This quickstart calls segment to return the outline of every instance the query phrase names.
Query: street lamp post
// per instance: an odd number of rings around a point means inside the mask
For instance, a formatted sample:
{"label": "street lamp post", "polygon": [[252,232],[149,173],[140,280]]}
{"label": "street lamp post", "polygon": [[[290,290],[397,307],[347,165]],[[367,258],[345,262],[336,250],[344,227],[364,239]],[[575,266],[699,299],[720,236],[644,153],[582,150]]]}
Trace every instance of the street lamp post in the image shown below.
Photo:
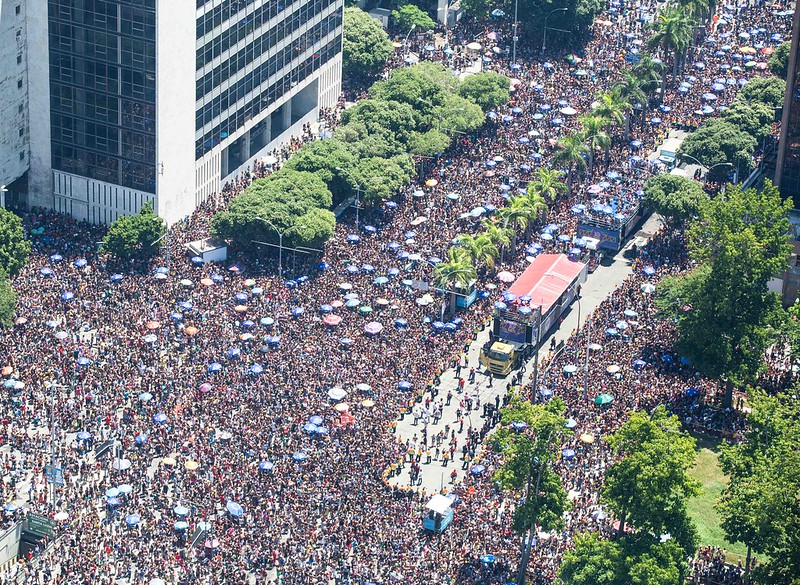
{"label": "street lamp post", "polygon": [[282,281],[282,254],[283,246],[282,241],[284,236],[293,230],[298,229],[304,229],[308,227],[304,225],[297,225],[291,226],[282,232],[271,222],[268,220],[257,215],[256,219],[262,221],[272,228],[278,235],[279,239],[279,277]]}
{"label": "street lamp post", "polygon": [[403,56],[406,57],[408,52],[407,50],[408,42],[409,38],[411,34],[416,28],[416,24],[412,24],[412,25],[404,40],[403,45]]}
{"label": "street lamp post", "polygon": [[[706,177],[714,169],[718,167],[727,166],[732,168],[734,167],[733,163],[725,161],[725,162],[718,163],[710,167],[706,167],[701,161],[691,155],[681,154],[680,157],[682,159],[689,159],[694,161],[703,169],[705,169]],[[705,177],[704,182],[705,184]]]}
{"label": "street lamp post", "polygon": [[546,49],[546,33],[548,29],[547,22],[550,16],[556,12],[565,12],[569,9],[565,8],[556,8],[558,9],[551,10],[546,16],[544,20],[543,36],[542,49],[542,53],[544,53]]}
{"label": "street lamp post", "polygon": [[[164,234],[156,240],[149,245],[153,246],[166,239],[164,247],[166,251],[165,258],[165,265],[167,269],[169,269],[170,261],[170,249],[169,232],[168,227]],[[152,221],[161,221],[161,218],[155,217]]]}
{"label": "street lamp post", "polygon": [[512,40],[512,64],[516,64],[516,51],[518,39],[518,28],[517,30],[518,22],[518,1],[520,0],[515,0],[514,11],[513,35]]}

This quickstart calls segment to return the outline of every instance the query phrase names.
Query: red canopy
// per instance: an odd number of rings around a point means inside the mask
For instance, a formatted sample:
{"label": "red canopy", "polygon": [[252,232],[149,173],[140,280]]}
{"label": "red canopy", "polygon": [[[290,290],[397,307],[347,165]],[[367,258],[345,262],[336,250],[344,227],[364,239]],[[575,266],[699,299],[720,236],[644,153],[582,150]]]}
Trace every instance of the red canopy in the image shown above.
{"label": "red canopy", "polygon": [[543,316],[551,308],[585,267],[584,263],[572,261],[565,254],[541,254],[536,258],[516,281],[511,286],[509,290],[518,297],[525,295],[531,296],[530,305],[535,306],[541,305]]}

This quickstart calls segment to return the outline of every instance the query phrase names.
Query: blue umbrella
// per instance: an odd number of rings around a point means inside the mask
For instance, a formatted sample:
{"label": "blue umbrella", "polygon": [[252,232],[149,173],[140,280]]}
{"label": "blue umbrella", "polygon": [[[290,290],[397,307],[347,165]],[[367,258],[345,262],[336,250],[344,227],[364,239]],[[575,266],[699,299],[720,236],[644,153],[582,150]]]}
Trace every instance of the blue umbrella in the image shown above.
{"label": "blue umbrella", "polygon": [[643,368],[646,364],[645,360],[637,359],[633,361],[633,366],[636,368]]}
{"label": "blue umbrella", "polygon": [[611,336],[619,336],[619,332],[618,329],[614,328],[607,328],[605,331],[606,335]]}
{"label": "blue umbrella", "polygon": [[630,146],[634,148],[641,148],[643,143],[642,142],[642,141],[637,139],[630,142]]}
{"label": "blue umbrella", "polygon": [[110,278],[111,282],[117,283],[123,280],[123,276],[122,274],[114,273],[116,274],[112,274]]}
{"label": "blue umbrella", "polygon": [[232,347],[227,350],[227,355],[229,359],[234,359],[240,356],[241,352],[242,351],[238,348]]}
{"label": "blue umbrella", "polygon": [[379,276],[374,279],[374,284],[379,285],[384,285],[388,283],[389,282],[389,278],[384,276]]}
{"label": "blue umbrella", "polygon": [[154,422],[161,424],[165,423],[167,421],[167,417],[166,414],[162,413],[157,413],[153,418]]}
{"label": "blue umbrella", "polygon": [[524,430],[528,427],[527,423],[523,421],[514,421],[510,424],[515,431],[520,432]]}
{"label": "blue umbrella", "polygon": [[42,276],[48,277],[53,275],[55,273],[48,267],[43,267],[39,271]]}
{"label": "blue umbrella", "polygon": [[142,392],[138,397],[140,401],[146,402],[150,401],[153,397],[151,393],[147,392]]}
{"label": "blue umbrella", "polygon": [[434,266],[439,264],[442,263],[442,259],[437,257],[429,257],[428,260],[429,263]]}
{"label": "blue umbrella", "polygon": [[185,521],[176,521],[173,526],[174,530],[179,531],[183,531],[188,529],[189,527],[189,523]]}
{"label": "blue umbrella", "polygon": [[264,372],[264,367],[257,363],[252,365],[249,369],[250,373],[254,375],[259,375]]}
{"label": "blue umbrella", "polygon": [[323,271],[329,268],[329,264],[326,262],[320,262],[317,266],[318,270]]}
{"label": "blue umbrella", "polygon": [[295,288],[298,286],[298,282],[294,280],[288,280],[284,283],[285,287],[290,288],[290,289]]}
{"label": "blue umbrella", "polygon": [[351,264],[346,267],[347,272],[351,273],[352,274],[356,274],[360,271],[359,267],[353,264]]}
{"label": "blue umbrella", "polygon": [[77,434],[77,438],[82,441],[86,441],[91,439],[92,438],[92,434],[86,431],[82,431],[78,433]]}
{"label": "blue umbrella", "polygon": [[309,422],[314,425],[318,426],[322,425],[324,421],[322,417],[318,415],[314,415],[310,417]]}
{"label": "blue umbrella", "polygon": [[406,319],[402,318],[396,318],[394,322],[395,326],[399,328],[403,328],[408,326],[408,322]]}
{"label": "blue umbrella", "polygon": [[267,338],[267,343],[271,346],[276,346],[280,344],[281,338],[280,336],[271,336]]}
{"label": "blue umbrella", "polygon": [[193,309],[193,303],[189,301],[183,301],[179,303],[178,302],[179,307],[187,311],[192,311]]}
{"label": "blue umbrella", "polygon": [[217,362],[212,362],[208,367],[208,371],[212,373],[218,372],[222,370],[223,368],[222,364]]}
{"label": "blue umbrella", "polygon": [[141,518],[140,515],[134,513],[126,516],[125,521],[127,525],[132,527],[137,525],[141,522]]}
{"label": "blue umbrella", "polygon": [[407,391],[411,390],[412,386],[413,385],[409,382],[404,380],[402,380],[398,382],[398,389],[405,391]]}
{"label": "blue umbrella", "polygon": [[564,243],[569,242],[571,241],[571,237],[569,235],[565,234],[561,234],[557,237],[558,241]]}
{"label": "blue umbrella", "polygon": [[254,321],[248,319],[242,322],[242,326],[246,328],[251,328],[255,326],[255,322],[252,322]]}
{"label": "blue umbrella", "polygon": [[314,424],[309,422],[309,423],[305,424],[303,428],[304,432],[308,433],[309,434],[313,434],[317,433],[318,429],[318,426]]}
{"label": "blue umbrella", "polygon": [[497,116],[496,112],[490,111],[487,113],[487,117],[492,120],[496,120]]}
{"label": "blue umbrella", "polygon": [[346,239],[350,243],[357,243],[360,241],[360,237],[356,234],[349,234]]}
{"label": "blue umbrella", "polygon": [[329,313],[333,311],[333,309],[332,305],[328,304],[322,304],[320,307],[320,311],[324,313]]}
{"label": "blue umbrella", "polygon": [[175,312],[176,313],[171,313],[170,317],[173,321],[177,322],[183,320],[183,318],[182,314]]}
{"label": "blue umbrella", "polygon": [[267,461],[262,461],[258,466],[260,471],[265,472],[269,472],[273,470],[274,466],[273,462]]}
{"label": "blue umbrella", "polygon": [[646,275],[650,276],[655,275],[656,271],[654,267],[650,265],[644,267],[642,271]]}
{"label": "blue umbrella", "polygon": [[477,464],[479,465],[473,465],[470,469],[470,473],[473,475],[477,476],[482,474],[485,470],[485,466],[483,465]]}
{"label": "blue umbrella", "polygon": [[432,322],[432,328],[436,330],[440,330],[444,328],[444,323],[440,321],[436,321]]}
{"label": "blue umbrella", "polygon": [[562,451],[562,457],[565,459],[570,459],[574,458],[576,454],[574,450],[572,449],[565,449],[563,450]]}
{"label": "blue umbrella", "polygon": [[140,445],[144,444],[148,440],[148,436],[145,434],[141,433],[137,435],[136,434],[135,440],[136,444]]}
{"label": "blue umbrella", "polygon": [[249,297],[248,296],[247,294],[243,292],[239,292],[234,295],[235,300],[241,302],[247,301]]}
{"label": "blue umbrella", "polygon": [[699,391],[695,388],[687,388],[685,392],[686,396],[690,398],[692,398],[698,395]]}
{"label": "blue umbrella", "polygon": [[504,310],[508,309],[506,303],[499,301],[498,301],[494,303],[494,308],[498,309],[499,310]]}
{"label": "blue umbrella", "polygon": [[70,291],[66,291],[61,294],[61,299],[64,301],[69,301],[73,300],[75,295]]}
{"label": "blue umbrella", "polygon": [[553,395],[553,391],[549,389],[545,388],[540,388],[538,392],[539,392],[539,395],[545,398],[551,397]]}
{"label": "blue umbrella", "polygon": [[484,290],[478,292],[478,297],[483,300],[489,298],[491,295],[490,291]]}
{"label": "blue umbrella", "polygon": [[54,263],[58,263],[62,261],[63,261],[63,257],[59,254],[54,254],[50,256],[50,261]]}
{"label": "blue umbrella", "polygon": [[373,273],[375,270],[374,266],[370,264],[363,264],[361,268],[365,273]]}
{"label": "blue umbrella", "polygon": [[115,507],[119,506],[119,501],[116,497],[112,497],[110,498],[106,498],[105,502],[108,507]]}
{"label": "blue umbrella", "polygon": [[220,274],[212,273],[210,276],[211,280],[215,282],[216,283],[220,283],[224,281],[224,277]]}
{"label": "blue umbrella", "polygon": [[541,233],[540,238],[543,240],[547,241],[551,241],[554,239],[552,234],[546,232],[542,234]]}
{"label": "blue umbrella", "polygon": [[243,514],[243,510],[242,506],[235,502],[229,500],[226,504],[226,509],[229,514],[234,517],[241,517]]}
{"label": "blue umbrella", "polygon": [[482,563],[487,564],[493,564],[495,561],[495,556],[491,554],[484,554],[486,555],[482,555],[480,559]]}
{"label": "blue umbrella", "polygon": [[167,274],[169,273],[169,269],[167,267],[161,266],[162,267],[158,267],[155,271],[156,274]]}
{"label": "blue umbrella", "polygon": [[378,229],[374,226],[370,225],[366,225],[362,228],[364,232],[371,233],[376,233]]}
{"label": "blue umbrella", "polygon": [[578,422],[571,418],[567,419],[567,420],[565,424],[566,428],[567,428],[571,429],[576,427]]}
{"label": "blue umbrella", "polygon": [[667,354],[666,354],[661,357],[661,358],[663,362],[667,363],[671,363],[673,362],[673,358],[671,355]]}
{"label": "blue umbrella", "polygon": [[204,262],[203,258],[199,256],[194,256],[191,258],[191,262],[198,265],[201,264],[205,263]]}
{"label": "blue umbrella", "polygon": [[301,307],[294,307],[291,312],[292,316],[296,317],[300,316],[304,313],[304,309]]}
{"label": "blue umbrella", "polygon": [[395,242],[392,242],[387,245],[388,250],[394,251],[398,250],[402,247],[399,243]]}
{"label": "blue umbrella", "polygon": [[260,324],[266,327],[272,326],[273,325],[275,321],[273,318],[269,317],[264,317],[259,320]]}
{"label": "blue umbrella", "polygon": [[79,357],[77,360],[77,364],[81,366],[87,366],[91,364],[92,362],[93,361],[88,358],[84,357]]}
{"label": "blue umbrella", "polygon": [[292,455],[292,459],[296,462],[301,463],[307,460],[307,457],[305,453],[301,452],[296,452]]}
{"label": "blue umbrella", "polygon": [[502,293],[502,297],[505,302],[513,302],[517,298],[515,294],[510,291],[505,291]]}
{"label": "blue umbrella", "polygon": [[119,489],[115,488],[117,487],[113,487],[106,490],[105,495],[108,498],[116,498],[120,493]]}
{"label": "blue umbrella", "polygon": [[457,325],[451,322],[444,325],[444,329],[449,332],[454,332],[458,329]]}

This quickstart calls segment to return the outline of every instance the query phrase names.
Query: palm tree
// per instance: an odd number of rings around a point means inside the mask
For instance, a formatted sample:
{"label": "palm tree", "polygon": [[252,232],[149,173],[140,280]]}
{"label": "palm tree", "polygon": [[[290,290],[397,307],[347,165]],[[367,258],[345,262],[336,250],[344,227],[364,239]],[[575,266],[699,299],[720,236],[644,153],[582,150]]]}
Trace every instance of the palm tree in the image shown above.
{"label": "palm tree", "polygon": [[499,253],[497,247],[491,240],[487,234],[482,233],[475,236],[468,234],[460,234],[455,238],[458,248],[466,259],[472,264],[476,266],[483,265],[488,268],[492,268]]}
{"label": "palm tree", "polygon": [[[513,226],[524,231],[527,236],[529,226],[541,216],[542,212],[542,207],[533,201],[529,200],[527,196],[516,196],[511,199],[509,205],[499,211],[498,215],[503,222],[505,227]],[[517,231],[513,231],[511,249],[516,248]],[[542,205],[545,202],[539,197]],[[546,211],[546,204],[544,208]]]}
{"label": "palm tree", "polygon": [[[694,22],[683,7],[673,6],[668,6],[663,10],[659,12],[653,26],[653,33],[648,42],[649,48],[659,48],[664,56],[671,53],[673,57],[673,79],[677,76],[679,64],[690,44],[694,27]],[[667,73],[665,67],[662,74],[661,97],[662,102],[665,94]]]}
{"label": "palm tree", "polygon": [[701,22],[705,22],[710,14],[715,10],[716,6],[715,0],[678,0],[678,4],[688,10],[691,15],[697,17]]}
{"label": "palm tree", "polygon": [[582,127],[582,135],[584,143],[588,147],[589,155],[588,173],[591,178],[594,166],[594,157],[596,150],[609,148],[611,142],[610,137],[605,129],[608,124],[608,119],[594,115],[588,116],[581,116],[580,120]]}
{"label": "palm tree", "polygon": [[624,134],[626,143],[630,137],[630,117],[633,104],[642,104],[643,111],[647,101],[647,97],[642,86],[643,83],[642,78],[629,69],[625,69],[621,78],[612,85],[612,92],[618,95],[620,100],[627,104],[624,115]]}
{"label": "palm tree", "polygon": [[527,190],[527,194],[529,198],[534,194],[538,195],[545,201],[553,202],[559,194],[566,190],[566,186],[562,180],[563,172],[559,170],[551,170],[540,166],[537,170],[536,177],[528,185]]}
{"label": "palm tree", "polygon": [[448,251],[449,257],[449,262],[438,264],[434,270],[434,283],[436,287],[447,290],[450,294],[450,312],[455,314],[456,306],[456,295],[454,288],[460,286],[466,290],[472,281],[477,278],[477,274],[474,265],[468,262],[462,253],[459,253],[456,249],[452,248]]}
{"label": "palm tree", "polygon": [[625,114],[632,106],[623,98],[619,92],[612,89],[611,91],[601,92],[596,96],[596,106],[592,109],[592,114],[598,116],[605,118],[610,122],[618,126],[622,126],[624,122]]}
{"label": "palm tree", "polygon": [[513,231],[503,226],[501,226],[488,219],[484,219],[482,224],[484,228],[484,233],[496,248],[500,250],[500,262],[502,265],[504,252],[511,242]]}
{"label": "palm tree", "polygon": [[638,79],[638,84],[645,95],[650,96],[661,87],[661,77],[665,69],[663,61],[654,57],[648,53],[643,52],[638,55],[639,60],[632,68],[632,72]]}
{"label": "palm tree", "polygon": [[565,137],[558,142],[553,157],[553,163],[567,168],[567,193],[571,193],[574,173],[576,169],[581,170],[586,167],[586,162],[584,155],[588,154],[588,148],[584,143],[580,134],[574,134]]}

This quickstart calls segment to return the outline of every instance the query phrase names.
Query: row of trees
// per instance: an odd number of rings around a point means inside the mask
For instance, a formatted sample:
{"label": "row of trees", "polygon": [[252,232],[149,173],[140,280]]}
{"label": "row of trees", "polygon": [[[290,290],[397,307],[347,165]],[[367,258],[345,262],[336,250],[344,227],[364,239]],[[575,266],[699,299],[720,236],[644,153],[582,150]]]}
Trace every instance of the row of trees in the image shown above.
{"label": "row of trees", "polygon": [[[508,205],[499,210],[495,218],[481,221],[481,228],[475,235],[464,233],[458,235],[455,239],[456,243],[448,252],[448,261],[438,265],[435,270],[435,285],[443,289],[450,289],[460,286],[465,287],[483,271],[493,269],[506,248],[515,249],[518,236],[521,230],[527,240],[533,226],[545,217],[548,209],[548,204],[566,189],[561,171],[539,168],[534,179],[529,182],[525,194],[515,195],[509,201]],[[451,295],[451,304],[455,302],[455,295]]]}

